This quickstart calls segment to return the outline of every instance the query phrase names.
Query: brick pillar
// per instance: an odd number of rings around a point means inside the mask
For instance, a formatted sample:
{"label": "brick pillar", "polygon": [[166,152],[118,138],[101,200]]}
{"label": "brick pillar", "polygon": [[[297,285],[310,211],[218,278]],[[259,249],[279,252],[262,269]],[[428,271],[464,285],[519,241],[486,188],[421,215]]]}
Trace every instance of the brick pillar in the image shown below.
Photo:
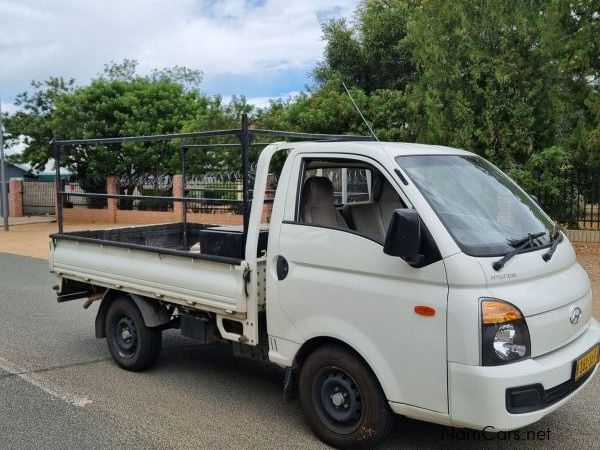
{"label": "brick pillar", "polygon": [[[112,176],[108,176],[106,179],[106,186],[107,194],[112,195],[117,195],[120,193],[116,177]],[[108,202],[108,217],[112,218],[112,222],[116,222],[116,215],[118,208],[118,199],[113,198],[109,198],[107,204]]]}
{"label": "brick pillar", "polygon": [[[173,175],[173,197],[185,197],[184,191],[183,180],[182,175]],[[175,214],[177,214],[178,219],[183,213],[184,207],[183,202],[179,201],[174,201],[173,210]]]}
{"label": "brick pillar", "polygon": [[267,178],[265,197],[265,201],[263,207],[261,218],[261,223],[270,223],[271,214],[272,214],[273,203],[272,199],[276,196],[274,192],[276,188],[275,185],[275,181],[273,175],[269,174]]}
{"label": "brick pillar", "polygon": [[16,217],[23,217],[23,180],[16,178],[11,178],[9,181],[9,193],[8,198],[9,212],[9,216]]}

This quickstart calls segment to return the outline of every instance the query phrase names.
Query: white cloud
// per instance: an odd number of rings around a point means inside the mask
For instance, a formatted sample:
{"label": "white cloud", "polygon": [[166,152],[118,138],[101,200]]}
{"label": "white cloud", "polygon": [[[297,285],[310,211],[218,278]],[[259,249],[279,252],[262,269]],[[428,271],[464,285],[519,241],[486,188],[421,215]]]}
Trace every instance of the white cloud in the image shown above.
{"label": "white cloud", "polygon": [[18,154],[22,153],[22,152],[26,147],[25,143],[23,141],[23,137],[21,136],[18,142],[11,146],[5,146],[5,154],[7,155]]}
{"label": "white cloud", "polygon": [[18,106],[11,102],[1,102],[1,109],[2,113],[7,113],[12,114],[20,109],[19,108]]}
{"label": "white cloud", "polygon": [[[264,108],[270,105],[270,101],[279,100],[286,100],[294,97],[298,95],[300,91],[291,91],[291,92],[274,95],[268,96],[263,96],[253,97],[247,98],[247,103],[259,108]],[[223,96],[222,100],[224,104],[228,103],[232,100],[232,96]]]}
{"label": "white cloud", "polygon": [[[232,75],[257,77],[261,74],[295,69],[308,71],[322,55],[320,20],[324,17],[351,15],[359,0],[305,0],[301,1],[267,0],[263,2],[235,0],[127,0],[58,0],[51,2],[43,0],[0,0],[0,14],[3,24],[0,28],[0,58],[3,62],[0,83],[5,95],[25,90],[32,79],[43,79],[51,75],[62,75],[84,81],[97,74],[106,62],[125,58],[138,59],[142,73],[156,67],[179,65],[202,69],[209,78]],[[238,93],[252,95],[250,91]]]}

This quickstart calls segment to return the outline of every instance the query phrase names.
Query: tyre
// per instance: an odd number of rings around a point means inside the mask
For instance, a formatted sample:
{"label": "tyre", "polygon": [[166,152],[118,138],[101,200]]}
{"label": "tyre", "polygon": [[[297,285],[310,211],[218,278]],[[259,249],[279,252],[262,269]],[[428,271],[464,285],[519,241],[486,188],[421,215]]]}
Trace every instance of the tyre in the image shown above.
{"label": "tyre", "polygon": [[138,308],[133,301],[125,297],[121,297],[114,300],[108,307],[105,323],[105,330],[109,349],[112,356],[118,365],[127,370],[134,371],[140,371],[150,367],[155,363],[159,355],[162,342],[162,330],[146,327],[141,314]]}
{"label": "tyre", "polygon": [[391,428],[394,416],[379,384],[374,375],[357,354],[341,346],[329,345],[318,349],[309,355],[301,368],[299,382],[301,408],[310,426],[320,439],[326,443],[335,447],[345,449],[365,449],[372,448],[386,436]]}

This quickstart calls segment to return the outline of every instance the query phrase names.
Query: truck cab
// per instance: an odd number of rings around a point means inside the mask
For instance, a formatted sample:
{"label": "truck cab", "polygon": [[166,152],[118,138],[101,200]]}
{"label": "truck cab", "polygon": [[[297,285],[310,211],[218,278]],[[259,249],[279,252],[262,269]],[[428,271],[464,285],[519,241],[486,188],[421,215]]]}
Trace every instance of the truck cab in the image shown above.
{"label": "truck cab", "polygon": [[[349,143],[308,143],[297,145],[289,155],[281,176],[287,186],[279,186],[274,205],[267,256],[267,313],[271,360],[289,368],[303,361],[305,346],[312,348],[325,343],[343,346],[358,355],[376,377],[393,412],[450,426],[509,430],[531,424],[558,407],[590,380],[596,368],[600,330],[592,315],[592,295],[588,276],[576,260],[571,244],[530,196],[492,164],[469,152],[445,147],[412,144]],[[394,237],[403,232],[392,227],[404,227],[409,242],[419,241],[416,250],[393,249]],[[500,268],[497,262],[513,252]]]}

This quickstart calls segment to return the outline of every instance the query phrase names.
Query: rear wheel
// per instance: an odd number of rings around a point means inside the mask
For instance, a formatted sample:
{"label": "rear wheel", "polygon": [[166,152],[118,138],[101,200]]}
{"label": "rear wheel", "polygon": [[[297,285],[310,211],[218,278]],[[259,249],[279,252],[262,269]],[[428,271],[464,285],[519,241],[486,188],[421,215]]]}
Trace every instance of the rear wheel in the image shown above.
{"label": "rear wheel", "polygon": [[105,324],[105,330],[109,349],[113,358],[121,368],[133,371],[140,371],[152,366],[156,361],[159,355],[162,342],[162,333],[160,329],[146,327],[138,307],[129,298],[121,297],[114,300],[110,305],[107,312]]}
{"label": "rear wheel", "polygon": [[313,352],[307,359],[301,369],[299,383],[301,407],[306,418],[314,432],[326,443],[339,448],[356,449],[372,448],[390,431],[393,421],[393,416],[383,392],[373,373],[356,354],[340,346],[328,345]]}

